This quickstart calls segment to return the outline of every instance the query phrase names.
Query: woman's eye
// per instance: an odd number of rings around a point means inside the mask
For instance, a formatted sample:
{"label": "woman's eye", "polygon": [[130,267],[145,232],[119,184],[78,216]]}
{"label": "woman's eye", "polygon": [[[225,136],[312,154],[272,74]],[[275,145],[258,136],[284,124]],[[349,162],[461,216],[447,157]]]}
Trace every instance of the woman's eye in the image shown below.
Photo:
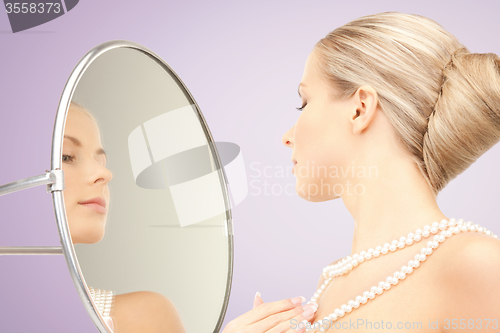
{"label": "woman's eye", "polygon": [[307,105],[307,103],[305,103],[300,107],[295,108],[300,111],[302,111]]}
{"label": "woman's eye", "polygon": [[74,156],[70,155],[62,155],[62,162],[72,162],[75,158]]}

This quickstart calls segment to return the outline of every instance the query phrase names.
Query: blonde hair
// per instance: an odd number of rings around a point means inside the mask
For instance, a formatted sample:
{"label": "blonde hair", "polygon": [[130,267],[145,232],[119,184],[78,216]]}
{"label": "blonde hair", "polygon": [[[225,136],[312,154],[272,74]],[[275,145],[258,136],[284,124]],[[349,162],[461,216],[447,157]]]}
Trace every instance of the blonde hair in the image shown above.
{"label": "blonde hair", "polygon": [[470,53],[456,38],[434,21],[421,16],[394,12],[389,12],[362,17],[332,31],[315,45],[314,51],[318,55],[320,71],[338,92],[338,98],[349,98],[361,85],[370,85],[377,91],[379,98],[379,107],[392,124],[399,140],[410,152],[435,195],[449,182],[465,170],[485,152],[500,140],[500,96],[499,57],[494,53],[480,54]]}
{"label": "blonde hair", "polygon": [[98,124],[97,120],[94,116],[93,114],[80,104],[77,103],[71,100],[69,109],[75,109],[81,112],[86,115],[97,124]]}

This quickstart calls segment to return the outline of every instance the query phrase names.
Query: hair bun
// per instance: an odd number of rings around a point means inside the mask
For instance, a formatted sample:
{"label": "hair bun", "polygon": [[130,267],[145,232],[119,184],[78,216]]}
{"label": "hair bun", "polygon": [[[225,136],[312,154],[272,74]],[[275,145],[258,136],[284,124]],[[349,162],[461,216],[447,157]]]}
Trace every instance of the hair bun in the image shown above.
{"label": "hair bun", "polygon": [[434,110],[429,117],[428,128],[424,136],[423,155],[425,168],[432,186],[438,192],[449,182],[465,170],[483,154],[500,140],[500,59],[496,54],[490,53],[480,54],[468,52],[466,48],[461,48],[451,56],[451,61],[443,68],[443,81],[440,94],[436,103]]}

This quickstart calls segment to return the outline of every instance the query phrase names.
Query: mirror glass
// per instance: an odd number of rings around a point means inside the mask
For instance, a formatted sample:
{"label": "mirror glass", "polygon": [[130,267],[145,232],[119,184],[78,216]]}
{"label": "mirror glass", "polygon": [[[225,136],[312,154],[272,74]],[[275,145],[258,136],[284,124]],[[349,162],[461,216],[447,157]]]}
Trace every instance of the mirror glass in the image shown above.
{"label": "mirror glass", "polygon": [[107,324],[117,332],[137,324],[146,332],[145,321],[152,329],[156,325],[168,325],[168,332],[186,331],[196,333],[213,332],[222,320],[227,304],[232,271],[232,242],[225,183],[210,133],[195,102],[175,73],[154,57],[138,49],[122,47],[106,51],[90,64],[76,86],[67,115],[64,134],[62,166],[65,174],[64,202],[70,233],[80,268],[93,300]]}

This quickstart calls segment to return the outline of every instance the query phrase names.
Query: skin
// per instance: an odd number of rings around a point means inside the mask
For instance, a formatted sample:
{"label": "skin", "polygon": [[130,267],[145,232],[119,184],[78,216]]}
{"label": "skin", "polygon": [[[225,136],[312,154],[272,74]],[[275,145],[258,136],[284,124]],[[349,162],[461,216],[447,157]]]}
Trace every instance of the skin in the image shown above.
{"label": "skin", "polygon": [[[65,183],[64,198],[70,233],[74,244],[79,243],[92,244],[100,241],[104,236],[110,198],[110,193],[108,185],[112,178],[112,173],[106,167],[106,156],[103,149],[98,125],[86,114],[71,106],[67,116],[63,146],[63,169],[65,176]],[[169,299],[158,293],[146,291],[140,291],[131,293],[116,295],[111,315],[114,321],[108,324],[115,333],[142,332],[153,333],[160,332],[185,333],[181,319],[175,307]],[[81,203],[98,196],[106,201],[106,212],[99,212]]]}
{"label": "skin", "polygon": [[[92,244],[100,241],[104,236],[110,198],[108,183],[112,178],[112,174],[106,167],[106,156],[102,147],[99,129],[93,120],[85,114],[71,107],[67,117],[63,147],[63,170],[65,174],[65,184],[64,197],[70,232],[74,244],[81,243]],[[104,213],[95,211],[83,203],[97,197],[104,199],[106,205]]]}
{"label": "skin", "polygon": [[[378,106],[378,95],[371,86],[362,86],[349,98],[342,100],[337,98],[337,91],[319,74],[317,57],[314,51],[308,57],[299,89],[304,108],[294,126],[283,135],[282,142],[292,150],[291,159],[297,162],[293,170],[296,180],[296,193],[304,199],[313,202],[341,199],[353,217],[354,229],[351,254],[381,245],[433,222],[449,219],[439,208],[434,195],[411,155],[399,144],[392,126]],[[326,332],[381,332],[381,327],[369,327],[356,320],[384,323],[391,322],[394,330],[398,322],[422,322],[422,327],[402,328],[406,332],[470,332],[478,329],[481,321],[481,332],[496,332],[500,327],[500,287],[500,240],[481,234],[468,232],[455,235],[444,242],[411,274],[387,291],[341,318]],[[319,308],[308,321],[313,322],[322,319],[347,302],[392,275],[417,254],[426,245],[425,241],[363,263],[348,273],[333,280],[318,301]],[[265,303],[257,297],[256,308],[233,320],[249,332],[285,332],[282,323],[289,323],[287,316],[272,303]],[[265,304],[269,306],[259,314],[262,321],[273,315],[278,322],[272,329],[252,330],[241,324],[243,318]],[[473,328],[460,329],[460,318],[464,324],[473,319]],[[367,170],[371,165],[377,172],[360,174],[361,169]],[[437,329],[429,328],[429,323],[438,321]],[[493,320],[486,329],[487,319],[496,319],[496,326]],[[317,288],[325,281],[321,274]],[[349,326],[350,322],[360,323],[357,327]],[[225,333],[240,332],[226,328]],[[331,174],[332,167],[339,172]]]}

